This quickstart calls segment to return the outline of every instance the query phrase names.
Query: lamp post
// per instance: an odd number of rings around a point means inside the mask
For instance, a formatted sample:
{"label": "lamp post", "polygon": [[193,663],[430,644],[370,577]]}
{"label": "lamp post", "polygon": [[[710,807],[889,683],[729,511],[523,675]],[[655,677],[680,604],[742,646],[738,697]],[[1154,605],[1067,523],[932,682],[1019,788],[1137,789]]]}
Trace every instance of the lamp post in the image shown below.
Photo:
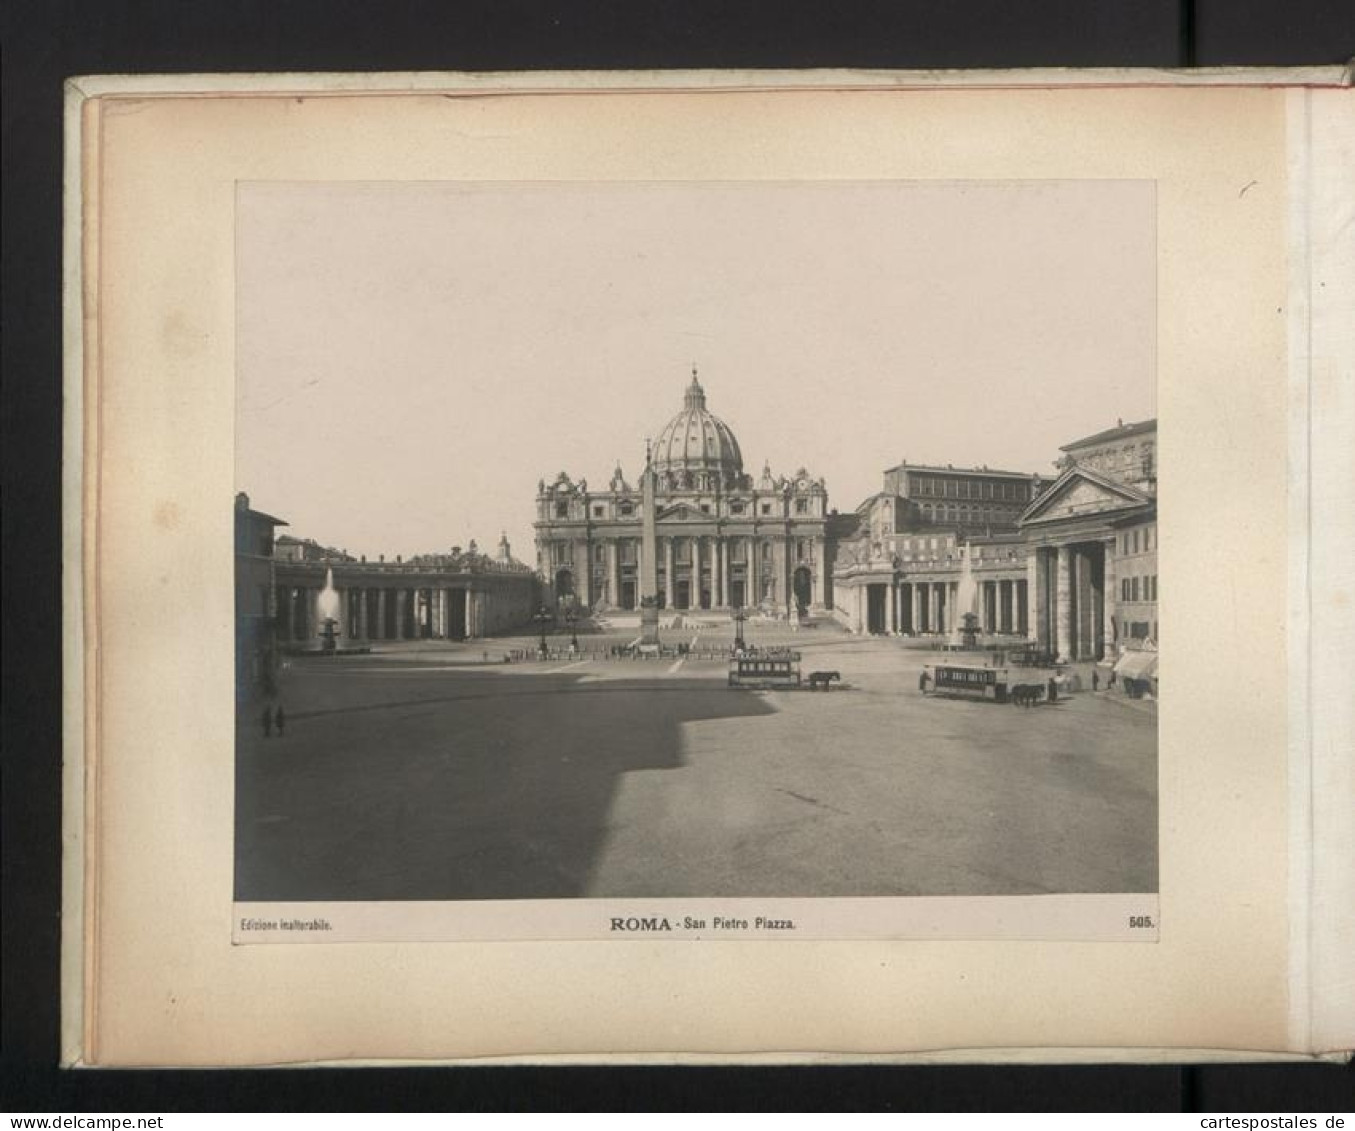
{"label": "lamp post", "polygon": [[572,603],[566,609],[565,616],[565,620],[571,634],[571,647],[572,651],[577,653],[579,647],[578,643],[576,626],[577,618],[577,613]]}
{"label": "lamp post", "polygon": [[735,632],[734,649],[737,653],[745,650],[745,643],[743,631],[743,625],[747,618],[741,606],[737,606],[734,611],[733,615],[733,619],[735,623]]}
{"label": "lamp post", "polygon": [[546,626],[553,619],[545,605],[541,605],[533,618],[538,623],[540,635],[538,652],[543,659],[547,655]]}

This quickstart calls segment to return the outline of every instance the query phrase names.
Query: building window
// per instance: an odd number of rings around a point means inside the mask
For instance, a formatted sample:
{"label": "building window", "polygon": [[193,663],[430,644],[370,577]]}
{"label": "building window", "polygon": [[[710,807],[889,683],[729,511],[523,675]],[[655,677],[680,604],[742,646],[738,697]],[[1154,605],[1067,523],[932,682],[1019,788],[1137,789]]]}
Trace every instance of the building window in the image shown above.
{"label": "building window", "polygon": [[706,503],[702,503],[700,506],[701,511],[705,514],[709,514],[711,510],[710,504]]}
{"label": "building window", "polygon": [[628,540],[620,543],[620,558],[622,563],[628,565],[634,565],[637,560],[637,548],[636,543],[632,540]]}
{"label": "building window", "polygon": [[594,560],[598,563],[603,563],[606,559],[606,549],[605,545],[599,544],[594,548]]}
{"label": "building window", "polygon": [[730,503],[730,514],[741,515],[745,512],[745,504],[740,501],[736,501]]}
{"label": "building window", "polygon": [[632,503],[628,501],[620,503],[619,511],[622,516],[629,517],[634,513],[634,507]]}
{"label": "building window", "polygon": [[568,518],[568,502],[557,502],[555,508],[556,518]]}
{"label": "building window", "polygon": [[761,515],[770,515],[772,511],[771,503],[767,502],[763,502],[761,505]]}
{"label": "building window", "polygon": [[593,516],[596,518],[602,518],[604,515],[604,505],[594,505],[592,509]]}
{"label": "building window", "polygon": [[808,500],[804,499],[798,499],[796,502],[796,514],[806,514],[808,511]]}

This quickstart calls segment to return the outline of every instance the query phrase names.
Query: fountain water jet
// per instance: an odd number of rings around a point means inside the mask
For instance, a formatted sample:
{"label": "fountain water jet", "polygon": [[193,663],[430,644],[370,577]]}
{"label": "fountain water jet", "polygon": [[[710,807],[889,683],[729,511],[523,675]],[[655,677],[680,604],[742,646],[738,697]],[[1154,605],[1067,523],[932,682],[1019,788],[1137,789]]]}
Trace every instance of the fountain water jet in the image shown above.
{"label": "fountain water jet", "polygon": [[967,647],[976,647],[978,642],[978,588],[973,576],[969,546],[959,546],[961,558],[961,574],[957,589],[956,607],[951,635],[951,643]]}
{"label": "fountain water jet", "polygon": [[321,633],[323,651],[332,652],[336,650],[338,633],[337,625],[340,609],[339,593],[334,589],[332,568],[327,568],[325,586],[317,598],[317,611],[324,627]]}

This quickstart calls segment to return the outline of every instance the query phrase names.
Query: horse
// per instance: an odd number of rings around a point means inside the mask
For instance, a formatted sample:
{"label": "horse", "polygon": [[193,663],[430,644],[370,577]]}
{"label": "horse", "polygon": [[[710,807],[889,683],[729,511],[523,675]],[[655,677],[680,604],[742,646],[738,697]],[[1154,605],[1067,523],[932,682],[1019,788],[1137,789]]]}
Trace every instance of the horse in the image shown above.
{"label": "horse", "polygon": [[1028,708],[1038,703],[1042,696],[1044,689],[1040,684],[1017,684],[1012,688],[1010,699],[1015,705]]}

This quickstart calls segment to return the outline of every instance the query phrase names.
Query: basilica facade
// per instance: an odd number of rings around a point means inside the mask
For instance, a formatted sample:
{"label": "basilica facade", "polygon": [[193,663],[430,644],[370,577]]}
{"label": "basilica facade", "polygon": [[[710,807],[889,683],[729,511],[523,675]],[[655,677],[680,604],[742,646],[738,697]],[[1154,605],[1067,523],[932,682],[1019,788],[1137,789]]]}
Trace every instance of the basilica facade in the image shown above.
{"label": "basilica facade", "polygon": [[[706,395],[694,370],[680,409],[662,428],[645,455],[655,478],[657,605],[670,610],[759,608],[778,615],[830,608],[832,560],[825,529],[828,517],[826,484],[802,468],[790,476],[774,475],[768,465],[757,476],[746,471],[739,443],[731,427],[707,408]],[[601,491],[563,472],[538,486],[535,528],[538,571],[555,603],[603,611],[639,609],[643,595],[643,494],[638,476],[631,482],[618,465]]]}

